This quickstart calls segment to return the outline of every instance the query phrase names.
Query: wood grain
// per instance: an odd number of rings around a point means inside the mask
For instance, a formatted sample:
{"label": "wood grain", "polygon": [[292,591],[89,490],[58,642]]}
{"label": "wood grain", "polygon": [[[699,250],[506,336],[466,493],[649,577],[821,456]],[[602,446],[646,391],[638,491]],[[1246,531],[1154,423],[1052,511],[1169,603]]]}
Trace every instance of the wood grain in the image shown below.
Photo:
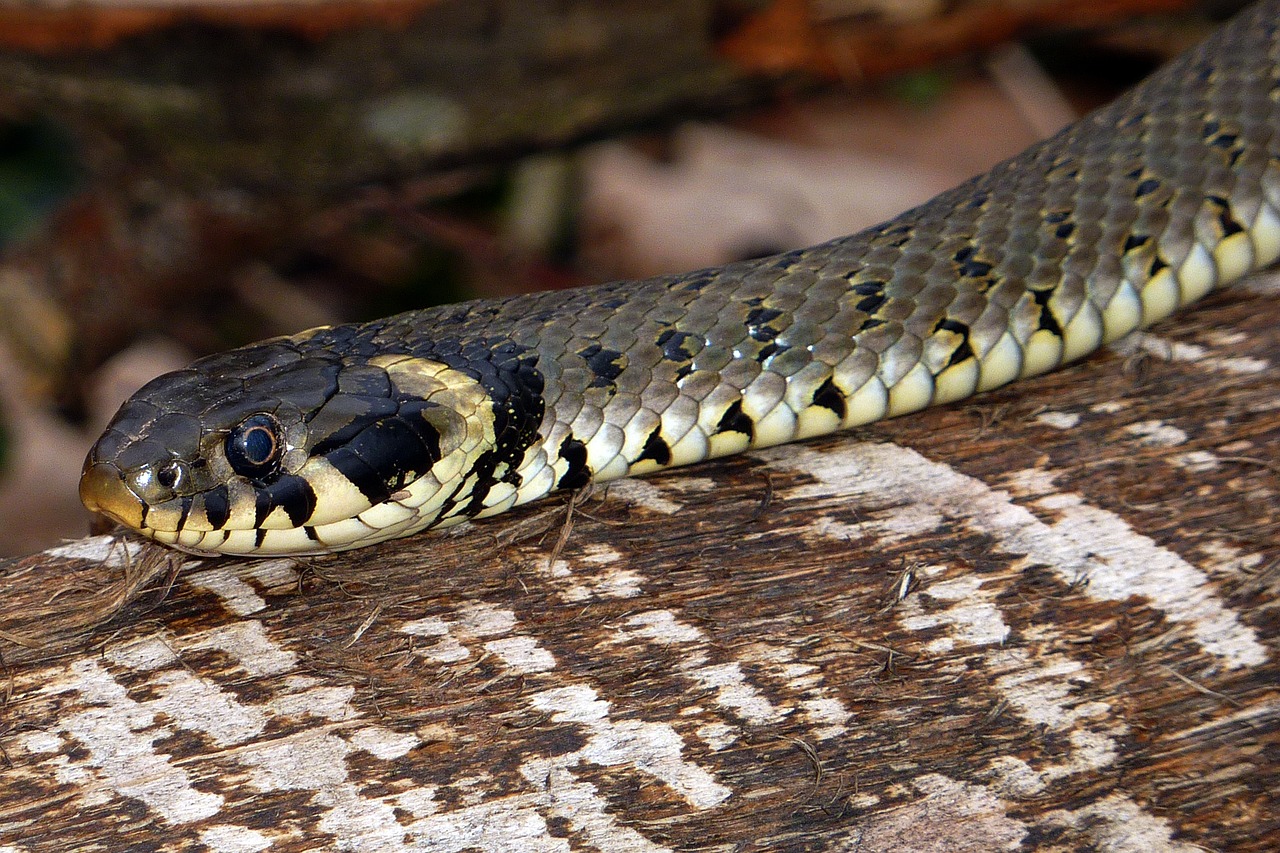
{"label": "wood grain", "polygon": [[1280,848],[1280,536],[1280,392],[1280,281],[1259,277],[1127,344],[1056,374],[958,405],[836,437],[618,484],[579,503],[563,548],[564,503],[539,504],[483,524],[310,562],[188,562],[175,576],[143,546],[102,537],[1,565],[0,849],[297,850],[929,850],[1265,851]]}

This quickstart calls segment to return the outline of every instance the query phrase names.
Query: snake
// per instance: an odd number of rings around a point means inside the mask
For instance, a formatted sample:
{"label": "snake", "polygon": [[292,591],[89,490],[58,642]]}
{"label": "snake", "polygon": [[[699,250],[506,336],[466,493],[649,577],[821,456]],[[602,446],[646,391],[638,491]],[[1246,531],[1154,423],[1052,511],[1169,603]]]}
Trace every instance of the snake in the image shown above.
{"label": "snake", "polygon": [[815,246],[682,274],[432,307],[365,323],[325,326],[219,353],[152,380],[124,403],[88,454],[79,484],[84,505],[154,540],[197,555],[305,555],[341,551],[495,514],[555,492],[823,435],[961,399],[1057,368],[1160,319],[1280,257],[1280,0],[1252,6],[1115,101],[961,185],[880,225]]}

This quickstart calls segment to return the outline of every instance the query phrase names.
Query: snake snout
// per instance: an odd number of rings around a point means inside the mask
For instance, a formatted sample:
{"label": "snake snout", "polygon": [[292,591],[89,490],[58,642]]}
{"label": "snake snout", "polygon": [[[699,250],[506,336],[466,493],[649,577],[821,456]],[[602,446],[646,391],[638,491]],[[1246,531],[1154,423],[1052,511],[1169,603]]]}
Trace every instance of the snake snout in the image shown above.
{"label": "snake snout", "polygon": [[144,505],[128,486],[119,468],[113,464],[101,462],[89,462],[83,471],[79,486],[79,494],[83,504],[91,511],[104,514],[135,530],[143,527]]}

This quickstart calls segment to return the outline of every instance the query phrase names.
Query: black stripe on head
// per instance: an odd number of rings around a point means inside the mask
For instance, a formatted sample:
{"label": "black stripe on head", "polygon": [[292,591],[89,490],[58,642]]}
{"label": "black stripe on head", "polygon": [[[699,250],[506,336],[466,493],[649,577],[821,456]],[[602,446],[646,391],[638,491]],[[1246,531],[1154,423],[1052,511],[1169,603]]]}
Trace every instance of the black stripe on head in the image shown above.
{"label": "black stripe on head", "polygon": [[204,509],[206,517],[213,530],[221,530],[229,519],[230,511],[230,505],[227,487],[224,483],[203,494]]}
{"label": "black stripe on head", "polygon": [[324,457],[374,505],[388,500],[393,493],[428,471],[440,458],[440,434],[424,415],[434,404],[419,400],[409,400],[400,404],[397,414],[367,425],[350,436],[343,446],[329,450]]}
{"label": "black stripe on head", "polygon": [[345,449],[349,450],[381,477],[385,486],[393,492],[402,487],[406,482],[429,470],[439,458],[439,435],[424,419],[413,403],[404,408],[415,408],[408,418],[397,416],[380,421],[364,429],[348,443]]}
{"label": "black stripe on head", "polygon": [[310,450],[311,455],[323,455],[336,448],[344,446],[363,430],[373,423],[396,414],[399,408],[397,401],[389,398],[355,394],[339,394],[325,403],[323,407],[308,417],[308,432],[320,438]]}
{"label": "black stripe on head", "polygon": [[283,508],[294,527],[301,527],[313,514],[316,506],[316,496],[310,485],[304,478],[293,475],[284,475],[269,485],[256,488],[255,527],[261,528],[266,518],[277,508]]}
{"label": "black stripe on head", "polygon": [[391,491],[382,475],[363,460],[349,448],[342,448],[330,452],[326,457],[327,461],[354,485],[373,506],[390,498]]}
{"label": "black stripe on head", "polygon": [[180,498],[181,511],[175,530],[180,530],[184,529],[190,513],[193,503],[193,496],[189,495],[185,495]]}

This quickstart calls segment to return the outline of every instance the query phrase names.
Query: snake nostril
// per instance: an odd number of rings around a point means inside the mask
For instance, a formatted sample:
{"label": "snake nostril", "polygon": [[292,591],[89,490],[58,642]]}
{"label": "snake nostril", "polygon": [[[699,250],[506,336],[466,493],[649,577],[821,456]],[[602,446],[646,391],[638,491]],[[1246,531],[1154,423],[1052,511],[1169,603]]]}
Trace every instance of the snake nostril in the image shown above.
{"label": "snake nostril", "polygon": [[156,481],[165,488],[171,491],[176,491],[184,484],[186,477],[186,468],[179,460],[173,460],[160,468],[156,474]]}

